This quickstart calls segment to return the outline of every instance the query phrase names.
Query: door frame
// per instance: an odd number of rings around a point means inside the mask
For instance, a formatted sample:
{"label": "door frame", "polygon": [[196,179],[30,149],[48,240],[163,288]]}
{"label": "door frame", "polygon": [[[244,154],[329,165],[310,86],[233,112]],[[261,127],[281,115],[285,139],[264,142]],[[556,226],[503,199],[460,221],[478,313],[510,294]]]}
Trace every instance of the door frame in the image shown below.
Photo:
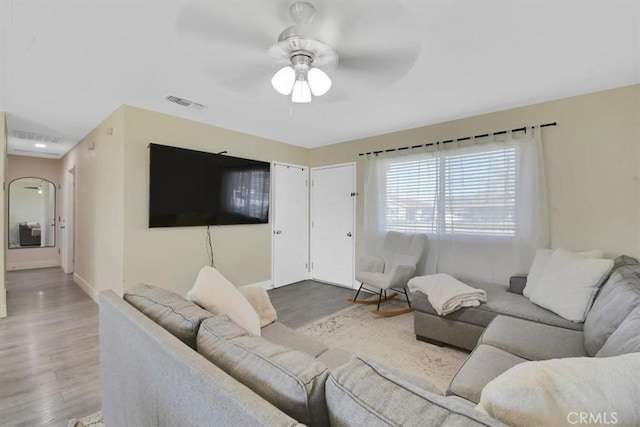
{"label": "door frame", "polygon": [[272,172],[271,177],[270,212],[271,212],[270,216],[271,248],[271,288],[276,288],[275,279],[275,222],[276,214],[275,203],[275,181],[276,177],[275,168],[276,165],[301,169],[305,171],[307,186],[305,209],[305,221],[307,225],[307,260],[306,264],[307,266],[305,279],[310,279],[310,261],[311,257],[310,252],[310,195],[310,168],[307,166],[277,161],[272,161],[271,166]]}
{"label": "door frame", "polygon": [[313,277],[313,268],[311,268],[314,259],[313,252],[313,234],[312,220],[314,212],[313,201],[313,193],[314,189],[313,180],[313,172],[317,170],[329,169],[347,166],[353,166],[353,187],[352,192],[356,194],[356,196],[352,197],[353,209],[353,217],[352,246],[351,250],[352,254],[352,282],[350,287],[334,283],[330,283],[330,284],[347,288],[354,289],[358,288],[355,278],[356,260],[356,240],[357,236],[356,231],[357,226],[356,222],[357,214],[356,216],[357,202],[356,200],[357,194],[357,162],[348,162],[322,166],[310,168],[310,176],[311,184],[309,187],[309,201],[310,205],[309,228],[309,278],[316,281],[326,283]]}
{"label": "door frame", "polygon": [[[75,270],[75,229],[76,207],[76,181],[77,167],[75,164],[63,172],[64,176],[62,182],[61,196],[62,201],[61,206],[61,212],[64,219],[64,230],[60,229],[61,245],[61,267],[66,274],[72,274]],[[62,222],[58,221],[60,228],[62,227]]]}

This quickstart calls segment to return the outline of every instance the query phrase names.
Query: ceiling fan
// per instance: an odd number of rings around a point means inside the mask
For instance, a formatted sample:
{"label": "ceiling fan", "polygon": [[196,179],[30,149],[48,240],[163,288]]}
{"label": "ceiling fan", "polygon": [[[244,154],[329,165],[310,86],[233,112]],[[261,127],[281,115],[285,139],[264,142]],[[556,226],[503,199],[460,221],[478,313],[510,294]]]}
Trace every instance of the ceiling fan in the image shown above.
{"label": "ceiling fan", "polygon": [[308,103],[315,97],[326,95],[329,100],[344,100],[386,87],[403,77],[412,67],[420,53],[421,44],[414,24],[405,8],[396,0],[375,1],[345,0],[235,0],[231,2],[188,2],[182,7],[176,22],[177,49],[189,55],[189,61],[201,70],[205,76],[232,92],[251,95],[264,94],[268,87],[270,92],[290,96],[293,103]]}

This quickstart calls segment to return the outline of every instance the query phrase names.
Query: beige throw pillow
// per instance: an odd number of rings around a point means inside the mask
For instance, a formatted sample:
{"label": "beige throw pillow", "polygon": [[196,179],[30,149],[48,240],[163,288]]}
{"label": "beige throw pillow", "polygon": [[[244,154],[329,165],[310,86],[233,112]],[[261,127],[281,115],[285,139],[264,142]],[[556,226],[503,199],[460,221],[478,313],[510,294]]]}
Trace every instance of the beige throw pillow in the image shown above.
{"label": "beige throw pillow", "polygon": [[187,298],[213,314],[218,315],[226,315],[235,323],[254,335],[260,336],[260,318],[254,309],[248,301],[236,287],[230,282],[216,269],[205,265],[200,271],[192,288],[187,294]]}
{"label": "beige throw pillow", "polygon": [[270,300],[270,298],[266,290],[256,286],[247,286],[239,289],[241,292],[256,311],[260,319],[260,324],[261,328],[266,326],[276,321],[277,319],[277,313]]}
{"label": "beige throw pillow", "polygon": [[522,363],[508,370],[487,384],[482,391],[480,402],[477,409],[511,426],[530,426],[613,425],[628,426],[637,425],[640,415],[640,353],[632,353],[621,356],[606,358],[568,358],[543,361]]}

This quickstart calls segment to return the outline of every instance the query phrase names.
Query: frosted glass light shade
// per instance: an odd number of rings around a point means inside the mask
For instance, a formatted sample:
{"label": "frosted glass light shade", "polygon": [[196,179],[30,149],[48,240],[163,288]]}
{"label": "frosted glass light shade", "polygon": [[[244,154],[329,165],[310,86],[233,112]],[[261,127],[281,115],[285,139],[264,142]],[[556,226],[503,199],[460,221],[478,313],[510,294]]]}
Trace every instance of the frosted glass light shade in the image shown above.
{"label": "frosted glass light shade", "polygon": [[274,75],[271,81],[272,85],[276,91],[283,95],[287,95],[291,94],[294,85],[295,79],[296,74],[294,69],[289,66],[285,66],[277,72]]}
{"label": "frosted glass light shade", "polygon": [[292,98],[292,102],[297,103],[307,103],[311,102],[312,97],[311,96],[311,92],[309,84],[306,80],[296,80],[293,87]]}
{"label": "frosted glass light shade", "polygon": [[311,91],[315,96],[321,96],[328,92],[331,87],[332,83],[330,78],[325,72],[318,68],[311,68],[308,72],[308,76],[307,76]]}

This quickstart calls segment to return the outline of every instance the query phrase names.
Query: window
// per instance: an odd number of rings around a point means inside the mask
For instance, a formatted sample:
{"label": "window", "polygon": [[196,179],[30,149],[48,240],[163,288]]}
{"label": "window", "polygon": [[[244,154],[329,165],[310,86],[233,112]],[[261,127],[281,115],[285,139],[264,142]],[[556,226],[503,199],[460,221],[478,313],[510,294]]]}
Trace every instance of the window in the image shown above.
{"label": "window", "polygon": [[516,236],[516,160],[517,152],[515,146],[503,149],[463,154],[445,154],[438,158],[426,158],[417,160],[392,162],[387,166],[385,174],[386,209],[385,218],[387,230],[418,232],[433,234],[487,236]]}
{"label": "window", "polygon": [[230,172],[225,176],[226,186],[226,200],[225,207],[227,211],[231,212],[252,218],[257,218],[261,220],[267,220],[268,216],[269,200],[269,172],[261,170],[248,170],[246,171],[236,171]]}

